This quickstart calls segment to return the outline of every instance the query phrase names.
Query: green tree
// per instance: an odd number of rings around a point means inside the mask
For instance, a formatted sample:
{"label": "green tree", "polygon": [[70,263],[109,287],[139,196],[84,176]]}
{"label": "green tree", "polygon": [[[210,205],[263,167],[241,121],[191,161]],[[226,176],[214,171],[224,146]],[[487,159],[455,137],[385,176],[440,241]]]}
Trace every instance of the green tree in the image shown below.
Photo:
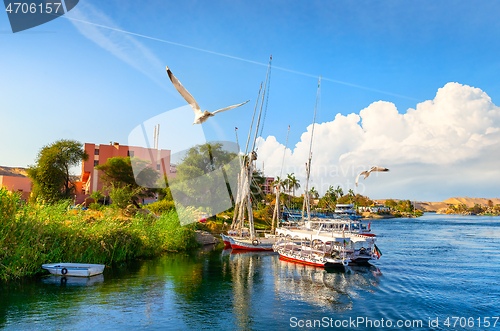
{"label": "green tree", "polygon": [[91,195],[89,196],[95,201],[89,205],[89,208],[92,209],[97,210],[100,208],[99,201],[101,198],[105,197],[100,190],[95,190],[97,191],[93,191]]}
{"label": "green tree", "polygon": [[91,192],[93,193],[89,196],[93,199],[95,203],[98,203],[100,199],[104,197],[104,196],[100,190],[95,190],[97,191]]}
{"label": "green tree", "polygon": [[[299,182],[294,175],[294,173],[290,173],[292,174],[287,174],[287,178],[285,181],[286,184],[288,189],[289,195],[292,191],[292,197],[295,198],[295,190],[301,187]],[[289,205],[291,205],[290,197],[291,198],[290,196],[289,196]],[[295,208],[295,207],[296,206],[292,207]]]}
{"label": "green tree", "polygon": [[330,186],[325,194],[320,200],[319,204],[317,205],[321,208],[330,209],[330,210],[334,210],[337,202],[337,197],[335,193],[335,189],[331,186]]}
{"label": "green tree", "polygon": [[387,199],[384,204],[387,207],[394,208],[392,209],[396,208],[397,204],[397,202],[392,199]]}
{"label": "green tree", "polygon": [[252,180],[251,186],[250,186],[252,194],[255,196],[253,197],[259,197],[264,198],[264,194],[262,188],[266,181],[266,177],[265,179],[263,172],[261,170],[257,169],[258,170],[254,170]]}
{"label": "green tree", "polygon": [[319,194],[317,190],[313,187],[312,187],[309,192],[311,196],[315,199],[318,199],[319,198]]}
{"label": "green tree", "polygon": [[[132,203],[139,208],[138,201],[139,199],[153,196],[156,191],[155,187],[159,177],[159,173],[150,167],[148,161],[127,157],[115,157],[108,159],[104,164],[94,167],[101,172],[100,178],[105,184],[107,189],[110,190],[110,196],[114,204],[116,202],[111,193],[114,189],[117,192],[114,197],[125,197],[130,195],[130,199],[127,204]],[[134,169],[139,173],[135,178],[134,174]],[[125,203],[120,204],[125,206]]]}
{"label": "green tree", "polygon": [[[156,190],[159,195],[160,200],[174,201],[173,200],[173,199],[169,184],[169,180],[166,174],[164,174],[163,178],[160,179],[157,184],[158,184],[157,187],[161,187]],[[165,185],[165,187],[162,187],[161,186]]]}
{"label": "green tree", "polygon": [[28,175],[33,183],[33,196],[35,199],[40,198],[49,202],[54,202],[63,199],[71,198],[75,191],[74,183],[71,181],[70,168],[78,165],[83,161],[88,160],[88,154],[84,151],[82,143],[72,140],[67,140],[63,139],[43,147],[39,152],[35,160],[36,164],[31,166],[27,169]]}
{"label": "green tree", "polygon": [[122,185],[118,182],[112,182],[109,191],[110,198],[112,199],[112,207],[119,209],[123,212],[127,207],[131,206],[132,208],[131,203],[137,206],[136,201],[136,197],[140,194],[141,188],[139,187],[134,187],[131,185]]}
{"label": "green tree", "polygon": [[341,198],[343,195],[343,191],[341,187],[339,186],[337,186],[337,187],[334,192],[335,192],[337,199]]}
{"label": "green tree", "polygon": [[479,204],[475,204],[474,207],[469,208],[469,211],[473,213],[474,214],[479,214],[483,212],[483,207]]}
{"label": "green tree", "polygon": [[177,167],[177,175],[170,185],[170,189],[173,191],[176,198],[176,203],[180,203],[185,206],[204,207],[216,210],[224,209],[225,204],[223,203],[227,198],[229,191],[230,197],[234,207],[234,196],[237,192],[232,192],[230,184],[230,179],[236,178],[240,169],[237,154],[229,151],[220,143],[205,143],[207,144],[197,145],[189,149]]}

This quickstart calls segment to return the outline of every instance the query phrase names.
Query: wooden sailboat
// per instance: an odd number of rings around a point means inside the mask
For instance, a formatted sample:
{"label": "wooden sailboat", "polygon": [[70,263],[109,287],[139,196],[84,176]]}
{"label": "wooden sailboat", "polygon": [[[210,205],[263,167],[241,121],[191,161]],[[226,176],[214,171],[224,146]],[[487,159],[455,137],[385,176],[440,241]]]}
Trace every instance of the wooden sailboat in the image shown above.
{"label": "wooden sailboat", "polygon": [[[240,164],[241,170],[239,176],[239,184],[235,208],[235,212],[233,224],[238,235],[234,236],[226,236],[222,239],[228,241],[233,249],[248,250],[271,250],[276,239],[260,238],[256,236],[254,225],[253,212],[250,187],[252,182],[252,178],[254,169],[254,164],[257,159],[257,154],[255,148],[264,102],[270,72],[272,56],[270,59],[263,91],[259,114],[256,126],[252,147],[249,152],[248,149],[256,111],[259,103],[259,98],[258,98],[254,112],[245,150],[244,156],[240,160]],[[248,214],[248,236],[243,236],[243,227],[245,212]]]}

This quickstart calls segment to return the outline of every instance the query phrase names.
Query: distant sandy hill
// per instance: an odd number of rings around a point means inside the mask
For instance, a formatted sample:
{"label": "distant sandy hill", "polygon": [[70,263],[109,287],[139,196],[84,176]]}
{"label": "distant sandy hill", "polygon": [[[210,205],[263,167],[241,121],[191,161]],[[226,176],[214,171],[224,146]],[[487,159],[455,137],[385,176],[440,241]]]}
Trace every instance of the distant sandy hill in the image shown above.
{"label": "distant sandy hill", "polygon": [[[439,209],[446,208],[451,205],[465,204],[468,208],[472,207],[477,204],[484,206],[488,206],[488,200],[492,201],[494,205],[500,204],[500,199],[496,198],[490,198],[492,199],[484,198],[480,198],[458,197],[453,197],[455,198],[450,198],[441,202],[430,202],[416,201],[417,210],[418,209],[426,211],[438,211]],[[375,200],[377,203],[384,204],[387,199],[381,199],[379,200]],[[394,199],[392,200],[399,201],[398,199]]]}
{"label": "distant sandy hill", "polygon": [[492,201],[494,205],[499,204],[500,204],[500,199],[496,198],[489,199],[485,198],[478,198],[458,197],[454,197],[456,198],[451,198],[444,201],[442,202],[446,203],[453,204],[453,205],[464,204],[468,207],[472,207],[476,204],[487,206],[488,204],[488,200]]}
{"label": "distant sandy hill", "polygon": [[17,167],[12,167],[0,166],[0,176],[6,176],[23,177],[27,177],[27,173],[25,168]]}

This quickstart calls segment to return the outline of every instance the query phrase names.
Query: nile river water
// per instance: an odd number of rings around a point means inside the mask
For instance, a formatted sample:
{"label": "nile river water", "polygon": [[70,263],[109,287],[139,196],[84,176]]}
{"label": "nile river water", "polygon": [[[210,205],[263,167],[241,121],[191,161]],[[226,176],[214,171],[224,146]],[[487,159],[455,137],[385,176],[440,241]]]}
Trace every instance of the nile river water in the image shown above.
{"label": "nile river water", "polygon": [[179,330],[270,330],[322,328],[327,326],[336,329],[369,330],[500,330],[500,320],[493,325],[500,314],[500,217],[443,215],[427,214],[419,219],[372,220],[371,228],[378,234],[377,245],[384,255],[369,267],[353,267],[346,272],[331,271],[280,261],[274,253],[240,253],[218,250],[171,254],[152,259],[106,269],[103,275],[91,279],[69,280],[61,283],[60,278],[45,277],[0,285],[0,327],[9,330],[94,330],[121,330],[144,329]]}

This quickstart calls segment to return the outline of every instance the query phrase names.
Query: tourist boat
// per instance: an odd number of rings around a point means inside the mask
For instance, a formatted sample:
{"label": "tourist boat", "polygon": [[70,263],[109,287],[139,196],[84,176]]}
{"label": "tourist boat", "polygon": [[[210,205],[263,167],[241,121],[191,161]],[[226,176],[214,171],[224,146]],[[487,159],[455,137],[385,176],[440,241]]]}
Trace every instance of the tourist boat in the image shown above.
{"label": "tourist boat", "polygon": [[335,238],[331,241],[323,242],[317,239],[311,240],[293,240],[286,237],[276,242],[273,247],[273,250],[279,254],[281,260],[325,268],[330,268],[339,267],[344,268],[348,266],[351,261],[350,252],[333,240],[336,240],[340,238]]}
{"label": "tourist boat", "polygon": [[370,226],[363,225],[359,218],[332,218],[328,219],[316,218],[309,221],[305,221],[305,226],[301,227],[281,227],[276,230],[276,234],[281,237],[296,238],[313,238],[323,242],[327,242],[334,238],[345,238],[346,248],[351,255],[350,258],[352,262],[360,264],[368,262],[379,258],[379,252],[375,245],[376,235],[371,232]]}
{"label": "tourist boat", "polygon": [[43,264],[42,268],[49,271],[51,274],[63,276],[69,276],[88,277],[100,274],[102,274],[105,267],[105,265],[97,264],[92,264],[70,263],[54,263],[52,264]]}
{"label": "tourist boat", "polygon": [[[334,236],[334,232],[330,232],[325,235],[320,229],[316,231],[309,228],[291,227],[286,227],[285,230],[277,229],[275,235],[283,237],[273,245],[273,250],[279,254],[281,259],[288,261],[309,265],[321,267],[347,267],[351,260],[350,255],[355,251],[349,250],[346,246],[350,241],[350,237],[340,236]],[[306,170],[305,197],[301,217],[302,221],[306,220],[311,221],[311,213],[309,205],[308,183],[309,181],[312,157],[312,151],[314,127],[319,95],[321,83],[321,76],[319,81],[311,135],[311,139],[308,162],[306,164]]]}
{"label": "tourist boat", "polygon": [[[351,262],[360,263],[365,263],[380,256],[375,245],[375,237],[370,231],[370,227],[363,226],[355,213],[354,205],[337,205],[336,212],[333,218],[319,217],[319,214],[312,220],[309,205],[309,194],[305,194],[303,207],[300,219],[303,226],[291,226],[276,228],[275,235],[283,238],[272,248],[279,253],[281,258],[295,262],[317,266],[345,265]],[[315,108],[308,161],[306,165],[306,175],[305,192],[308,192],[308,183],[311,169],[313,137],[316,112]],[[300,249],[287,241],[301,240]],[[318,100],[320,87],[320,81],[318,87]],[[304,240],[309,242],[304,246]]]}
{"label": "tourist boat", "polygon": [[337,204],[335,208],[335,214],[340,215],[345,215],[349,216],[356,215],[356,211],[354,205],[350,204]]}

